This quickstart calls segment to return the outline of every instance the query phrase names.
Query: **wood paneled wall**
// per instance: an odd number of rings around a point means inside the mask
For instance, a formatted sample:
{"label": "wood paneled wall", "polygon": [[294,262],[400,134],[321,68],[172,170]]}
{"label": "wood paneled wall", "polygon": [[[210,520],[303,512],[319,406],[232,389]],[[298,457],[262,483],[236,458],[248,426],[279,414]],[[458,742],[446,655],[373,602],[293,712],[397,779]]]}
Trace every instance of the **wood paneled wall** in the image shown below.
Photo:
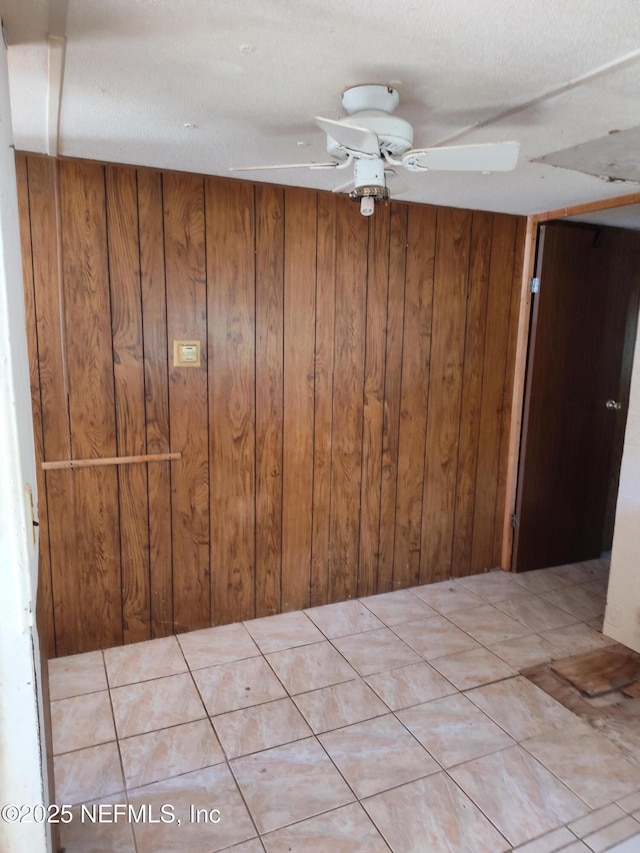
{"label": "wood paneled wall", "polygon": [[[525,222],[511,216],[391,202],[366,219],[346,197],[300,189],[19,154],[17,160],[37,454],[44,461],[180,452],[180,461],[40,472],[41,586],[47,643],[51,655],[85,651],[470,574],[499,564],[504,516],[506,457]],[[201,367],[173,367],[173,340],[200,340]]]}

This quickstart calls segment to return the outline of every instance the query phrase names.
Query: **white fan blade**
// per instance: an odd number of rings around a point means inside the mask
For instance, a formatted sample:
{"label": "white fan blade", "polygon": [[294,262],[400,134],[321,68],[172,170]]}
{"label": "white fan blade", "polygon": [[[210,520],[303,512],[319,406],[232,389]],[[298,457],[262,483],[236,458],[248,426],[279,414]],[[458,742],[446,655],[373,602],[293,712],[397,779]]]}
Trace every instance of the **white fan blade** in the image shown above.
{"label": "white fan blade", "polygon": [[441,171],[509,171],[514,169],[517,163],[519,151],[519,142],[504,142],[484,144],[457,146],[446,146],[441,148],[415,149],[406,152],[402,158],[403,165],[409,170],[418,171],[426,170]]}
{"label": "white fan blade", "polygon": [[277,165],[248,166],[244,167],[229,167],[230,172],[256,171],[269,170],[276,170],[300,168],[321,169],[335,168],[338,164],[335,162],[330,163],[301,163]]}
{"label": "white fan blade", "polygon": [[377,135],[367,129],[348,125],[341,122],[319,117],[315,117],[316,124],[340,145],[351,151],[364,153],[370,155],[380,156],[380,149]]}
{"label": "white fan blade", "polygon": [[352,178],[351,180],[336,187],[331,191],[334,193],[338,193],[351,191],[354,187],[356,182]]}

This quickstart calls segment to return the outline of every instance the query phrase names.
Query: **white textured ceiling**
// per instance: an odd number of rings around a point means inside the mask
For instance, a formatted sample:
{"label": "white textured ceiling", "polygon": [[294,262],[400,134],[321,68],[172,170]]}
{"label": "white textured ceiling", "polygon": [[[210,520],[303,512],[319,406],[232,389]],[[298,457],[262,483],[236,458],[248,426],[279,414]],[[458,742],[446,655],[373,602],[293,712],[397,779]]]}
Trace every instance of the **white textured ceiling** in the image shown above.
{"label": "white textured ceiling", "polygon": [[[513,173],[482,175],[450,173],[402,174],[410,188],[401,199],[517,213],[533,213],[639,191],[638,183],[608,183],[596,177],[529,160],[640,125],[640,3],[636,0],[393,0],[68,0],[64,70],[57,151],[64,155],[226,176],[229,166],[326,160],[324,135],[312,124],[312,116],[341,117],[340,96],[346,86],[368,82],[392,83],[401,93],[399,114],[413,123],[415,146],[433,146],[455,139],[459,144],[516,139],[521,143],[520,163]],[[8,40],[14,138],[18,149],[48,151],[48,95],[56,80],[49,80],[46,35],[52,15],[58,20],[67,0],[0,0]],[[345,180],[344,173],[302,170],[245,174],[251,179],[329,189]]]}

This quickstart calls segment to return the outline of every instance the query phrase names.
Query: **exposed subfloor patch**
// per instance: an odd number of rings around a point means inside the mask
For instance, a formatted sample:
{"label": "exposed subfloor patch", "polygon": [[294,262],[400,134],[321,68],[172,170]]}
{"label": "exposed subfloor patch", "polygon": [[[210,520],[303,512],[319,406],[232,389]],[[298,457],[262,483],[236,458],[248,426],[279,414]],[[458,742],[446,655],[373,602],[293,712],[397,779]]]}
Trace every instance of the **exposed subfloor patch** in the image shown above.
{"label": "exposed subfloor patch", "polygon": [[557,701],[616,743],[629,759],[640,766],[640,655],[615,642],[609,646],[580,655],[523,669],[521,674]]}
{"label": "exposed subfloor patch", "polygon": [[594,697],[629,688],[640,682],[640,654],[622,645],[616,643],[612,646],[554,662],[551,667],[554,672],[571,682],[582,693],[590,697]]}

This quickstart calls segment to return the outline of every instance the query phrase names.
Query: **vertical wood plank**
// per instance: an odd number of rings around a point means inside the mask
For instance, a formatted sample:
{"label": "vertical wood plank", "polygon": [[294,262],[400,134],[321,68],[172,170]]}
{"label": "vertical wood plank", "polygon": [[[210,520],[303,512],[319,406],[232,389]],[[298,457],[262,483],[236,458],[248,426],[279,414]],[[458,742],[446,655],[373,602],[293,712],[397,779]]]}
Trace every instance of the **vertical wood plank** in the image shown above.
{"label": "vertical wood plank", "polygon": [[460,418],[471,217],[470,211],[445,208],[438,211],[438,231],[435,266],[431,371],[429,394],[429,422],[427,434],[424,491],[423,536],[420,575],[421,582],[442,580],[451,575],[451,564]]}
{"label": "vertical wood plank", "polygon": [[452,560],[452,575],[457,576],[468,575],[471,571],[474,506],[482,392],[482,371],[484,356],[488,288],[493,218],[492,214],[475,211],[472,216],[469,274],[467,293],[466,325],[459,437]]}
{"label": "vertical wood plank", "polygon": [[434,255],[436,235],[436,209],[431,207],[410,207],[408,225],[402,368],[400,421],[393,580],[394,588],[403,588],[418,582],[420,575],[420,554],[422,530],[423,476],[427,422],[427,404],[430,382],[430,353],[431,349]]}
{"label": "vertical wood plank", "polygon": [[366,299],[368,223],[351,200],[339,197],[336,208],[336,281],[334,347],[333,429],[331,467],[329,599],[339,602],[357,595],[360,486],[362,459],[362,430]]}
{"label": "vertical wood plank", "polygon": [[251,184],[229,180],[207,179],[206,184],[207,259],[209,328],[212,368],[210,380],[211,527],[212,533],[212,621],[217,624],[253,618],[255,613],[255,254],[254,188]]}
{"label": "vertical wood plank", "polygon": [[[28,156],[29,208],[31,230],[35,319],[35,334],[37,341],[37,360],[42,418],[42,459],[68,459],[71,455],[67,400],[68,381],[63,345],[63,318],[61,314],[61,264],[59,202],[57,165],[52,159],[36,156]],[[43,476],[44,487],[39,499],[39,513],[46,506],[46,517],[40,521],[46,532],[41,531],[41,551],[44,547],[43,533],[48,538],[52,593],[50,623],[55,623],[55,614],[61,610],[67,638],[67,647],[73,649],[73,641],[78,632],[77,614],[73,613],[73,592],[66,594],[70,565],[74,565],[75,533],[68,521],[72,514],[71,491],[71,475],[69,471],[64,477]],[[62,646],[56,636],[59,653]]]}
{"label": "vertical wood plank", "polygon": [[518,318],[525,244],[526,220],[523,216],[516,219],[516,227],[513,257],[513,267],[507,338],[507,345],[504,378],[497,483],[492,566],[501,566],[505,523],[505,514],[512,511],[506,506],[507,494],[508,448],[510,427],[512,416],[512,407],[517,339]]}
{"label": "vertical wood plank", "polygon": [[201,365],[197,367],[174,367],[172,358],[169,374],[170,438],[172,451],[182,453],[182,459],[172,467],[172,522],[174,613],[174,627],[177,632],[205,627],[210,624],[209,530],[207,343],[207,311],[203,180],[199,177],[164,173],[163,180],[168,349],[173,356],[173,340],[198,340],[201,348]]}
{"label": "vertical wood plank", "polygon": [[[100,165],[79,161],[61,161],[59,165],[66,362],[69,380],[69,409],[73,458],[91,458],[116,455],[110,297],[109,292],[104,170]],[[71,517],[60,521],[75,532],[72,562],[78,569],[71,575],[67,565],[58,567],[58,576],[64,580],[56,615],[56,632],[60,634],[57,652],[84,651],[122,643],[122,605],[117,472],[113,469],[96,467],[70,473],[73,510]],[[64,493],[69,474],[62,471],[56,478]]]}
{"label": "vertical wood plank", "polygon": [[408,213],[409,206],[391,203],[390,217],[389,272],[387,311],[387,335],[386,340],[381,482],[378,575],[377,593],[386,592],[393,588],[393,571],[395,540],[395,527],[399,449],[400,413],[406,269]]}
{"label": "vertical wood plank", "polygon": [[[117,454],[124,456],[146,454],[144,373],[139,256],[137,187],[135,170],[121,167],[106,167],[107,219],[113,348]],[[123,634],[125,644],[151,638],[150,625],[149,554],[147,471],[144,465],[119,466],[117,473],[119,493],[122,582]]]}
{"label": "vertical wood plank", "polygon": [[380,500],[382,469],[386,334],[389,275],[390,205],[378,205],[375,215],[369,221],[368,272],[364,390],[361,504],[359,568],[357,591],[360,597],[377,593],[380,519]]}
{"label": "vertical wood plank", "polygon": [[292,188],[285,190],[284,357],[283,490],[282,575],[282,611],[301,609],[310,605],[313,486],[314,404],[314,366],[317,221],[317,193]]}
{"label": "vertical wood plank", "polygon": [[[40,386],[37,329],[37,317],[35,297],[30,214],[27,155],[18,152],[15,158],[22,260],[25,300],[25,314],[29,360],[29,369],[36,464],[37,516],[39,523],[39,555],[37,624],[47,657],[55,657],[55,631],[53,617],[52,586],[47,497],[44,474],[40,464],[44,458],[43,424],[41,390]],[[50,237],[55,241],[55,231]]]}
{"label": "vertical wood plank", "polygon": [[282,534],[283,395],[284,251],[284,192],[281,188],[259,185],[256,189],[256,601],[256,616],[266,616],[281,612]]}
{"label": "vertical wood plank", "polygon": [[38,369],[40,380],[43,417],[43,441],[45,458],[50,461],[71,458],[71,443],[67,404],[68,382],[63,345],[64,337],[63,318],[61,314],[60,289],[61,265],[58,178],[56,160],[37,156],[28,156],[29,197],[33,251],[33,267],[38,347]]}
{"label": "vertical wood plank", "polygon": [[477,572],[493,567],[493,552],[495,513],[503,398],[503,392],[513,271],[516,218],[505,215],[495,215],[491,254],[491,265],[487,311],[486,340],[484,356],[482,401],[478,463],[476,482],[474,524],[471,570]]}
{"label": "vertical wood plank", "polygon": [[318,197],[317,243],[316,320],[314,353],[315,367],[314,407],[315,411],[312,540],[311,606],[315,606],[327,603],[329,595],[329,528],[331,493],[331,465],[333,432],[332,405],[334,382],[334,351],[336,243],[336,218],[337,196],[321,193]]}
{"label": "vertical wood plank", "polygon": [[[144,359],[145,433],[147,452],[155,454],[170,452],[169,425],[167,329],[164,248],[162,181],[160,173],[141,169],[137,174],[138,196],[140,271]],[[173,617],[173,591],[171,513],[171,463],[155,463],[147,466],[149,551],[149,575],[151,634],[153,638],[174,634]]]}

